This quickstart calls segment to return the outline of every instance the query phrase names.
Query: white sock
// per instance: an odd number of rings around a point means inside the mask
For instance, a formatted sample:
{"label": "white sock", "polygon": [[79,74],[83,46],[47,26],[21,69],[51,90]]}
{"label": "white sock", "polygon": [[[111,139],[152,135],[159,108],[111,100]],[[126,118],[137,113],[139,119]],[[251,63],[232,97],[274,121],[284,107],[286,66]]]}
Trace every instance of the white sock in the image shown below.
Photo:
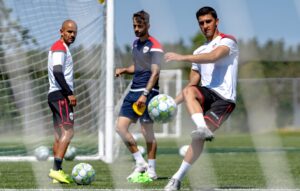
{"label": "white sock", "polygon": [[143,157],[140,151],[138,151],[132,154],[136,162],[137,163],[141,164],[146,163],[146,162]]}
{"label": "white sock", "polygon": [[191,165],[191,164],[188,163],[183,160],[181,165],[177,172],[171,177],[180,181],[182,181],[183,178],[189,169],[190,169]]}
{"label": "white sock", "polygon": [[151,169],[155,170],[156,166],[156,160],[154,159],[148,159],[148,168]]}
{"label": "white sock", "polygon": [[191,116],[191,117],[193,121],[197,127],[197,128],[202,127],[207,127],[205,122],[204,117],[202,113],[196,113]]}

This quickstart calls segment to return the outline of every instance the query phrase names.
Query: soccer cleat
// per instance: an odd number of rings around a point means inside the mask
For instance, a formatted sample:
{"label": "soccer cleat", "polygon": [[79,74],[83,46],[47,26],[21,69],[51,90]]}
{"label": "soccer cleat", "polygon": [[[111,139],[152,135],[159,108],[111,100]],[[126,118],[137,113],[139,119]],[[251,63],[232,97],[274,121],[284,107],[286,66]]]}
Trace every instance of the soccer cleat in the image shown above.
{"label": "soccer cleat", "polygon": [[154,169],[152,168],[148,168],[147,171],[148,176],[153,180],[156,180],[158,177]]}
{"label": "soccer cleat", "polygon": [[148,183],[153,181],[149,176],[147,172],[145,173],[140,173],[136,172],[132,177],[128,179],[128,182],[135,183]]}
{"label": "soccer cleat", "polygon": [[127,178],[127,180],[129,180],[133,177],[137,175],[136,174],[142,173],[146,172],[148,166],[147,163],[137,163],[134,168],[134,170]]}
{"label": "soccer cleat", "polygon": [[194,139],[201,139],[207,141],[212,141],[214,137],[214,135],[210,130],[209,128],[205,127],[198,127],[198,128],[192,131],[191,133],[191,137]]}
{"label": "soccer cleat", "polygon": [[177,179],[171,178],[166,186],[165,185],[164,191],[173,191],[180,190],[181,184],[182,183],[178,180]]}
{"label": "soccer cleat", "polygon": [[59,183],[60,182],[55,179],[52,179],[52,183],[55,184]]}
{"label": "soccer cleat", "polygon": [[56,180],[61,183],[65,183],[68,184],[72,182],[70,176],[64,173],[64,171],[60,170],[56,170],[58,171],[51,169],[50,170],[49,177]]}

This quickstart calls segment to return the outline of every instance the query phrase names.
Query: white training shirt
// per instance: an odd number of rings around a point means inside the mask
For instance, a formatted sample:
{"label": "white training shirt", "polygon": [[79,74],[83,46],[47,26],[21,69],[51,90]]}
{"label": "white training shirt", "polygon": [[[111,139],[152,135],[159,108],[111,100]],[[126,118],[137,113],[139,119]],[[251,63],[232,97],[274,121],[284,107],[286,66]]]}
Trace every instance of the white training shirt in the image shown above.
{"label": "white training shirt", "polygon": [[73,84],[73,62],[71,54],[68,47],[65,43],[60,40],[57,40],[52,46],[49,52],[48,57],[48,75],[50,87],[49,88],[49,93],[56,91],[61,90],[61,88],[57,81],[55,79],[53,72],[53,66],[58,65],[62,65],[62,69],[64,74],[65,79],[69,87],[72,91],[74,91]]}
{"label": "white training shirt", "polygon": [[235,103],[236,99],[236,91],[237,81],[238,65],[239,51],[237,43],[235,39],[229,35],[221,34],[211,41],[201,46],[195,50],[193,54],[209,53],[215,49],[219,46],[227,46],[230,50],[229,55],[222,58],[218,60],[214,63],[207,63],[203,64],[193,63],[192,65],[192,69],[198,71],[201,76],[201,85],[210,89],[217,93],[221,97],[226,100],[231,101]]}

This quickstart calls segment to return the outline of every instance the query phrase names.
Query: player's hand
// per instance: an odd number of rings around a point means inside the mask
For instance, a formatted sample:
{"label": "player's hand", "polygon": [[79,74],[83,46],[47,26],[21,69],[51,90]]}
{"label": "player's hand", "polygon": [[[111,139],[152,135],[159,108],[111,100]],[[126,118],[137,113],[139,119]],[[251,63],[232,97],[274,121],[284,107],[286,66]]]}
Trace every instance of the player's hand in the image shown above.
{"label": "player's hand", "polygon": [[139,107],[141,107],[145,105],[146,105],[147,97],[143,95],[142,94],[136,102],[136,105]]}
{"label": "player's hand", "polygon": [[124,71],[124,69],[122,68],[117,68],[115,71],[115,77],[117,77],[121,76],[121,75]]}
{"label": "player's hand", "polygon": [[70,95],[69,97],[68,95],[68,98],[70,106],[76,107],[75,106],[77,105],[77,101],[75,96],[74,95]]}
{"label": "player's hand", "polygon": [[179,54],[173,52],[169,52],[165,54],[164,57],[164,58],[166,62],[175,61],[181,61],[183,58],[183,56]]}

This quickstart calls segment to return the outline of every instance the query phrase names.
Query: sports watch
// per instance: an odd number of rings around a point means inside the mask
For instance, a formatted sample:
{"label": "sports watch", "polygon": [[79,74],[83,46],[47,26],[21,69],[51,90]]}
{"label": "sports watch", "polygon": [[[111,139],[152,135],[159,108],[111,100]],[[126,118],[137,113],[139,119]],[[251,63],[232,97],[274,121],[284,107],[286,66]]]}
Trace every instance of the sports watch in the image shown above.
{"label": "sports watch", "polygon": [[143,95],[147,97],[149,93],[149,92],[146,88],[143,92]]}

